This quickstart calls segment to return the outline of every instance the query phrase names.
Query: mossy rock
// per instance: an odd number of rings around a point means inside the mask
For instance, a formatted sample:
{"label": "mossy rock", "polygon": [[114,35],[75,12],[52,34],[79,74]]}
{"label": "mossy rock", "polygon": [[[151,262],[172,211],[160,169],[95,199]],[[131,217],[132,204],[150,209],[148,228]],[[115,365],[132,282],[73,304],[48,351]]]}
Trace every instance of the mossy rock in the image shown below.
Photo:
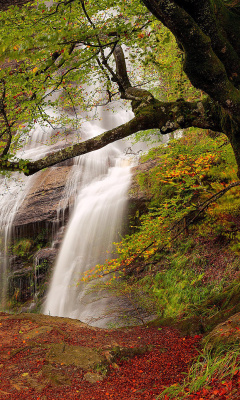
{"label": "mossy rock", "polygon": [[47,326],[41,326],[37,328],[31,330],[24,334],[22,335],[23,339],[32,339],[37,337],[41,335],[44,335],[52,331],[53,329],[53,327],[51,326]]}
{"label": "mossy rock", "polygon": [[83,379],[90,383],[98,383],[100,381],[104,380],[104,376],[98,373],[88,372],[84,375]]}
{"label": "mossy rock", "polygon": [[62,343],[54,343],[49,346],[49,350],[46,356],[47,360],[52,363],[68,365],[73,365],[78,367],[84,370],[90,370],[95,368],[105,362],[106,362],[105,358],[100,356],[96,350],[86,347],[69,345],[64,342]]}
{"label": "mossy rock", "polygon": [[240,313],[238,313],[232,316],[224,322],[219,324],[203,339],[202,343],[210,350],[214,349],[220,345],[231,345],[240,342]]}
{"label": "mossy rock", "polygon": [[200,334],[204,333],[204,327],[201,318],[197,316],[192,316],[194,317],[184,318],[179,317],[173,318],[169,318],[171,317],[166,318],[160,317],[148,323],[148,326],[162,327],[163,326],[170,326],[179,330],[180,334],[183,336]]}
{"label": "mossy rock", "polygon": [[44,365],[41,371],[42,371],[42,374],[45,379],[55,386],[69,385],[71,384],[71,380],[69,376],[67,376],[64,372],[60,371],[56,368],[49,364],[45,365]]}

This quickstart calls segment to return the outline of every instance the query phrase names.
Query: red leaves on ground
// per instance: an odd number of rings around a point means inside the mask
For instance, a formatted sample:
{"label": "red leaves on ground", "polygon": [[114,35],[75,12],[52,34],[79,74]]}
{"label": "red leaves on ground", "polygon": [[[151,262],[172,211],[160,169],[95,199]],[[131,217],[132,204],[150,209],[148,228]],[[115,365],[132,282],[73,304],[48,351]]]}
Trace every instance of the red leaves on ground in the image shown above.
{"label": "red leaves on ground", "polygon": [[[182,381],[194,356],[198,354],[196,348],[202,336],[188,337],[182,338],[176,329],[165,327],[161,329],[150,327],[137,327],[114,330],[93,329],[71,325],[61,319],[50,321],[44,324],[42,319],[38,322],[37,318],[32,322],[26,317],[17,319],[16,316],[1,316],[0,335],[0,399],[15,400],[54,400],[59,399],[78,400],[104,400],[108,399],[121,400],[155,400],[160,393],[168,386]],[[46,359],[46,349],[49,344],[63,342],[69,345],[83,346],[105,350],[116,345],[130,349],[146,346],[151,346],[149,351],[129,359],[119,359],[109,366],[109,371],[102,381],[90,383],[83,378],[86,372],[75,366],[69,366],[62,364],[55,364]],[[204,400],[208,399],[221,400],[232,399],[227,395],[238,385],[239,375],[238,370],[233,377],[231,387],[229,382],[218,383],[213,381],[211,389],[204,389],[193,395],[189,395],[189,399],[198,400]],[[40,333],[33,340],[26,338],[33,328]],[[49,368],[56,371],[55,381],[48,376]],[[43,326],[52,325],[50,329],[41,334]]]}

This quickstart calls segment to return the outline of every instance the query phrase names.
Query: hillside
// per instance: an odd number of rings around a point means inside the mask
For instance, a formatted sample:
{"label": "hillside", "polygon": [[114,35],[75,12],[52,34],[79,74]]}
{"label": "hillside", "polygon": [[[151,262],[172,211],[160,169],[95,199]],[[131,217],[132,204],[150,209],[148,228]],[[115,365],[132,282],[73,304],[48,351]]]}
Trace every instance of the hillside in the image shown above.
{"label": "hillside", "polygon": [[[193,149],[194,134],[186,135],[164,147],[156,148],[140,160],[139,167],[135,168],[131,196],[140,199],[141,209],[130,214],[131,228],[129,233],[117,247],[120,256],[90,273],[94,276],[119,270],[122,280],[110,279],[107,284],[108,289],[118,296],[127,298],[132,307],[130,323],[144,324],[138,327],[103,330],[84,326],[79,322],[34,314],[1,315],[1,332],[3,340],[2,366],[7,366],[2,376],[11,376],[10,383],[3,383],[1,388],[3,399],[11,395],[13,400],[17,398],[35,398],[39,395],[51,399],[57,394],[63,399],[66,392],[69,398],[85,398],[87,392],[90,399],[113,398],[122,398],[123,389],[127,399],[153,399],[167,386],[172,387],[165,398],[181,399],[181,386],[176,384],[183,382],[182,372],[187,371],[197,353],[195,346],[203,353],[203,358],[198,359],[198,372],[190,374],[190,399],[238,399],[239,353],[238,349],[240,324],[239,265],[239,188],[229,186],[235,182],[235,163],[230,146],[221,136],[214,140],[203,132],[200,141],[198,132],[198,145]],[[50,349],[58,342],[65,348],[69,345],[91,346],[88,337],[94,338],[93,347],[98,349],[98,354],[105,354],[96,366],[84,372],[81,366],[71,366],[63,359],[49,360]],[[15,251],[22,252],[27,239],[21,238],[15,246]],[[110,362],[104,350],[113,351],[116,360]],[[11,306],[23,307],[13,293]],[[21,256],[31,260],[31,246]],[[152,314],[159,315],[152,323],[147,323],[147,317]],[[85,376],[100,380],[94,383],[86,382]],[[208,341],[214,345],[214,351],[209,351]],[[25,356],[31,361],[26,369]],[[212,335],[201,341],[215,327]],[[205,369],[209,367],[209,373],[203,378]],[[209,204],[204,210],[202,204]],[[219,338],[216,344],[212,338]]]}
{"label": "hillside", "polygon": [[[78,321],[30,314],[12,315],[1,313],[0,318],[0,334],[1,340],[0,369],[1,373],[0,390],[0,398],[9,400],[26,399],[32,400],[41,399],[53,400],[57,398],[102,400],[107,399],[149,400],[158,399],[159,394],[166,386],[173,385],[177,389],[189,367],[193,358],[197,356],[201,334],[193,337],[180,335],[176,329],[164,327],[158,328],[145,326],[115,330],[100,330],[85,325]],[[219,379],[215,376],[210,376],[209,382],[200,391],[185,398],[195,400],[206,399],[225,400],[238,398],[240,379],[240,371],[234,367],[233,371],[233,378]],[[173,397],[164,396],[165,400],[170,398],[179,399],[178,395]]]}

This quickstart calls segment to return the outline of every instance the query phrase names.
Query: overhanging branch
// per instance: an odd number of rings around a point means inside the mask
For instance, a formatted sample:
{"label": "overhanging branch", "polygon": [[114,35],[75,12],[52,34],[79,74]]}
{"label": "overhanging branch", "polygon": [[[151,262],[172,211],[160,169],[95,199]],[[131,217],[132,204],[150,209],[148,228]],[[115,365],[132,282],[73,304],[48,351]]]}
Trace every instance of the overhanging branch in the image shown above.
{"label": "overhanging branch", "polygon": [[218,131],[220,126],[213,124],[209,109],[207,102],[193,102],[193,103],[182,101],[184,100],[168,103],[161,102],[150,96],[149,102],[140,102],[135,109],[135,117],[130,121],[126,123],[83,142],[77,143],[52,153],[36,161],[22,160],[11,161],[9,160],[0,160],[0,169],[11,171],[22,171],[27,175],[31,175],[43,169],[50,167],[68,159],[94,151],[104,147],[109,144],[121,139],[125,138],[137,132],[152,129],[159,129],[163,135],[181,129],[193,126]]}
{"label": "overhanging branch", "polygon": [[170,0],[143,0],[144,4],[156,17],[159,20],[170,29],[176,38],[183,46],[185,54],[184,70],[193,85],[207,93],[213,100],[217,102],[234,118],[239,120],[240,110],[240,92],[230,80],[227,74],[225,66],[212,48],[211,40],[209,36],[205,34],[198,24],[189,13],[185,11],[182,7],[178,5],[178,1]]}

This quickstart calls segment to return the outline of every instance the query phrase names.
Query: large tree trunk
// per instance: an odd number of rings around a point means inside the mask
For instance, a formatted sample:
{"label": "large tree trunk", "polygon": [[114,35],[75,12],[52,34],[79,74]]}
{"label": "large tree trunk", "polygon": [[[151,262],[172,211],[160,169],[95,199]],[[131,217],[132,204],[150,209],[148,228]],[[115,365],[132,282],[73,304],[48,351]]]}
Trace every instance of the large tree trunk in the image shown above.
{"label": "large tree trunk", "polygon": [[[142,130],[159,129],[164,134],[190,127],[196,127],[221,132],[227,135],[233,148],[239,170],[240,171],[240,41],[240,15],[239,6],[228,8],[223,0],[142,0],[152,14],[172,31],[184,52],[184,69],[192,84],[206,93],[208,97],[204,101],[188,102],[181,99],[171,103],[157,101],[150,92],[139,88],[132,87],[128,76],[123,52],[121,46],[117,45],[119,38],[118,34],[112,50],[115,60],[116,68],[114,69],[105,56],[98,37],[98,43],[101,49],[101,69],[107,72],[113,81],[117,83],[121,94],[121,98],[131,101],[135,117],[127,123],[84,142],[74,144],[34,162],[22,160],[12,161],[6,157],[10,143],[6,144],[6,149],[0,162],[0,168],[8,170],[19,170],[29,175],[70,158],[96,150],[108,144]],[[0,111],[4,118],[5,90],[4,82],[2,82],[3,89],[0,101]],[[6,114],[5,123],[5,133],[11,140],[11,132]],[[45,70],[38,70],[37,74],[42,74]],[[77,0],[69,0],[69,3],[73,3]]]}

